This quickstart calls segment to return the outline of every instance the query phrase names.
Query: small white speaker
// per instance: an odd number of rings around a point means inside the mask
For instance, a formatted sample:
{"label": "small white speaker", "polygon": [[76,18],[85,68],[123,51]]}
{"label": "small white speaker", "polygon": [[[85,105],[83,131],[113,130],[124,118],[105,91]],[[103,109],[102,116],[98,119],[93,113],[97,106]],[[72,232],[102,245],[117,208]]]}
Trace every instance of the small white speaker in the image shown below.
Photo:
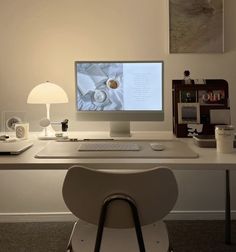
{"label": "small white speaker", "polygon": [[19,124],[15,124],[15,128],[16,138],[23,139],[27,139],[29,134],[29,123],[17,123]]}

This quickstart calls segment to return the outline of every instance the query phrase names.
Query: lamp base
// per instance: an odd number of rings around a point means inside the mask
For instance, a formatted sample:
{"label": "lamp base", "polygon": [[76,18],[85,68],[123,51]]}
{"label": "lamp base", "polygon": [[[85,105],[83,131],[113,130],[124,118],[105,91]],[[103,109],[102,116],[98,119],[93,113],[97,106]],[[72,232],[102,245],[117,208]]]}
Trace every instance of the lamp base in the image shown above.
{"label": "lamp base", "polygon": [[49,126],[45,127],[42,132],[38,137],[39,140],[53,140],[64,139],[68,139],[68,137],[67,132],[62,133],[58,132],[56,133],[50,124]]}
{"label": "lamp base", "polygon": [[56,136],[52,137],[54,136],[38,136],[38,139],[41,140],[54,140],[58,138]]}
{"label": "lamp base", "polygon": [[38,137],[39,140],[52,140],[56,139],[55,131],[54,130],[51,125],[50,123],[46,128],[45,126],[42,132]]}

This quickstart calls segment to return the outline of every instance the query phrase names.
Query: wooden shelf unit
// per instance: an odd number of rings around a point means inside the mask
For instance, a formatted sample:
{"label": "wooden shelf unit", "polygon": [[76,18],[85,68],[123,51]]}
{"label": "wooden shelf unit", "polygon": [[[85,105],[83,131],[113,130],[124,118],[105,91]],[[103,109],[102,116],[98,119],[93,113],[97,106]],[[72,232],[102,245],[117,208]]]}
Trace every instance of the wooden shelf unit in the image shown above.
{"label": "wooden shelf unit", "polygon": [[[210,120],[210,111],[219,109],[220,110],[225,109],[229,110],[228,93],[228,84],[226,80],[220,79],[206,79],[204,84],[194,84],[194,80],[191,84],[184,84],[184,80],[172,80],[172,96],[173,118],[173,131],[176,137],[190,137],[189,132],[189,124],[197,124],[202,125],[202,132],[198,132],[197,134],[202,135],[209,135],[214,134],[215,124],[212,124]],[[196,122],[188,122],[184,123],[182,120],[180,123],[179,116],[180,110],[178,107],[179,102],[183,106],[194,103],[199,103],[200,112],[200,121]],[[185,96],[188,92],[189,97]],[[195,94],[195,100],[194,97],[194,92]],[[209,99],[209,101],[206,100]]]}

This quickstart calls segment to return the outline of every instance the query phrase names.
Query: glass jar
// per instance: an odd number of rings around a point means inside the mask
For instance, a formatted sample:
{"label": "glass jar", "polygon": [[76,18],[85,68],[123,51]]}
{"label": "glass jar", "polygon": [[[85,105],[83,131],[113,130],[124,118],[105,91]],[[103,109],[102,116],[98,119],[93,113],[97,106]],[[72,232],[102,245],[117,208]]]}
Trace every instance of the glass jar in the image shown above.
{"label": "glass jar", "polygon": [[230,125],[219,125],[215,127],[215,136],[216,142],[217,152],[222,153],[232,153],[234,150],[234,133],[235,131],[234,126]]}

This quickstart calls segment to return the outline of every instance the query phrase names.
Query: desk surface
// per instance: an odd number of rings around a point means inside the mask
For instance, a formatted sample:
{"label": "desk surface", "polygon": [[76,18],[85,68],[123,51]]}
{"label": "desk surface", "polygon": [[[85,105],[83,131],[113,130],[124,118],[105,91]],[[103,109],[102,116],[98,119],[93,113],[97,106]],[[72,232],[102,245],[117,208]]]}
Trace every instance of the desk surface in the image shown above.
{"label": "desk surface", "polygon": [[[35,155],[47,145],[50,141],[41,140],[37,140],[36,134],[32,133],[31,138],[33,139],[34,145],[29,149],[19,155],[11,156],[4,155],[0,156],[0,170],[24,170],[31,169],[29,170],[46,169],[66,169],[72,165],[77,164],[88,166],[98,169],[108,169],[112,167],[112,169],[141,169],[164,165],[173,169],[184,170],[226,170],[224,169],[236,170],[236,151],[231,154],[225,154],[217,153],[215,148],[200,148],[194,145],[192,139],[178,139],[189,145],[192,150],[199,154],[199,158],[188,158],[168,159],[162,158],[160,159],[152,158],[95,158],[91,159],[87,158],[52,159],[41,159],[35,158]],[[148,139],[153,140],[168,139],[176,139],[171,132],[136,132],[132,134],[132,140],[139,139]],[[89,138],[93,139],[108,138],[107,133],[105,132],[72,132],[68,134],[71,137],[76,137],[80,139]]]}

